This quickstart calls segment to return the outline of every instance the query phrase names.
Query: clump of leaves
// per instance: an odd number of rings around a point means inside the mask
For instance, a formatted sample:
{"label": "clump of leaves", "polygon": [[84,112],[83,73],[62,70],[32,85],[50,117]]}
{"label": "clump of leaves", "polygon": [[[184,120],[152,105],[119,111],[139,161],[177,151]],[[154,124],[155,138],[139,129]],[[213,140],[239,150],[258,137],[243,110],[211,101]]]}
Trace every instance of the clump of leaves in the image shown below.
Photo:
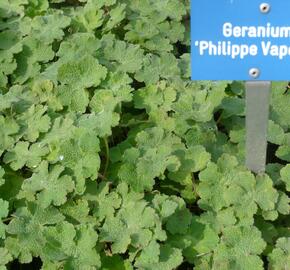
{"label": "clump of leaves", "polygon": [[273,83],[272,105],[269,123],[270,161],[265,174],[255,175],[244,168],[245,123],[244,114],[244,88],[242,82],[190,82],[189,0],[2,0],[0,10],[0,270],[19,268],[24,264],[36,270],[35,259],[40,260],[40,269],[165,270],[182,269],[183,264],[195,269],[236,270],[262,269],[268,267],[274,270],[290,269],[289,259],[290,119],[289,103],[290,93],[286,82]]}

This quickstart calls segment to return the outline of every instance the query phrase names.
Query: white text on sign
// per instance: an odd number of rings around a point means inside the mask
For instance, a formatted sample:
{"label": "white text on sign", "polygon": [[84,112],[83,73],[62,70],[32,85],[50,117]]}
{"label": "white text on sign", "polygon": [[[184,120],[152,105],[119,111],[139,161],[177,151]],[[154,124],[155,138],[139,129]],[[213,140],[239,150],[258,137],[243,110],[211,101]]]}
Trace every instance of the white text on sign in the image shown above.
{"label": "white text on sign", "polygon": [[[276,57],[281,60],[285,58],[290,56],[290,26],[272,26],[269,22],[264,26],[233,26],[231,23],[227,22],[223,24],[222,32],[225,39],[232,38],[261,38],[265,39],[260,42],[260,45],[253,44],[249,44],[235,43],[231,41],[219,41],[215,42],[208,40],[202,40],[194,42],[195,47],[197,47],[198,51],[201,56],[206,54],[212,56],[226,56],[230,57],[234,59],[238,58],[243,59],[248,56],[256,56],[261,53],[264,56]],[[272,41],[266,41],[270,38],[285,38],[289,45],[273,44]]]}

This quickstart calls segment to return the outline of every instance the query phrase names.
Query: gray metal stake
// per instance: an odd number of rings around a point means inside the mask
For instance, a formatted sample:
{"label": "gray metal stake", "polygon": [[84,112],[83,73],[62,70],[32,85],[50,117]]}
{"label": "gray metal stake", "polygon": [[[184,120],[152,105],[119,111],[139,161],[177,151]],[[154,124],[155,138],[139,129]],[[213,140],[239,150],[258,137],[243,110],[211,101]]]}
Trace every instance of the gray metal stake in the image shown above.
{"label": "gray metal stake", "polygon": [[267,81],[247,81],[246,84],[246,165],[248,169],[256,173],[260,173],[265,171],[266,162],[267,144],[267,135],[269,112],[269,107],[271,91],[271,82]]}

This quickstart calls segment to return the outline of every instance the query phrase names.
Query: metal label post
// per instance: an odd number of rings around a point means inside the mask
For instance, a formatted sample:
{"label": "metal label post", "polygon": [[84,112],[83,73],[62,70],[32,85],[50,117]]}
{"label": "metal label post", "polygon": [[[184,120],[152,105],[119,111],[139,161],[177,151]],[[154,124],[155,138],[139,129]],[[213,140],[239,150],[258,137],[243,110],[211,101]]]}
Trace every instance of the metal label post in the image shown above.
{"label": "metal label post", "polygon": [[267,148],[267,134],[269,113],[271,89],[271,82],[267,81],[247,81],[246,84],[246,165],[248,169],[256,173],[260,173],[265,171]]}

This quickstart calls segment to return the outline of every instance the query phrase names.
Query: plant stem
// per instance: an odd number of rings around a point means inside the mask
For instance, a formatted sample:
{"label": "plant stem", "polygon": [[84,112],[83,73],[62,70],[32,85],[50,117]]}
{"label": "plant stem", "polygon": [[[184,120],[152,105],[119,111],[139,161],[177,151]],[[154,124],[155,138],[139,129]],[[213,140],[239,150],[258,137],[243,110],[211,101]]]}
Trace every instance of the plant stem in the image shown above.
{"label": "plant stem", "polygon": [[98,175],[99,178],[105,181],[109,181],[105,176],[100,173]]}
{"label": "plant stem", "polygon": [[216,125],[220,124],[221,121],[223,116],[223,114],[222,112],[216,122]]}
{"label": "plant stem", "polygon": [[141,124],[151,123],[151,121],[145,120],[142,120],[138,121],[130,122],[126,124],[120,124],[119,127],[128,127],[136,125]]}
{"label": "plant stem", "polygon": [[197,257],[201,257],[211,254],[213,252],[206,252],[208,253],[202,253],[195,256]]}
{"label": "plant stem", "polygon": [[9,221],[10,221],[14,218],[12,217],[7,217],[9,218],[2,219],[2,221],[3,223]]}
{"label": "plant stem", "polygon": [[104,140],[105,150],[105,156],[106,154],[105,160],[106,158],[104,170],[103,174],[102,174],[105,179],[106,177],[106,176],[109,164],[109,146],[107,137],[102,140]]}
{"label": "plant stem", "polygon": [[193,172],[192,175],[192,179],[193,191],[197,199],[199,197],[197,191],[197,185],[196,180]]}

